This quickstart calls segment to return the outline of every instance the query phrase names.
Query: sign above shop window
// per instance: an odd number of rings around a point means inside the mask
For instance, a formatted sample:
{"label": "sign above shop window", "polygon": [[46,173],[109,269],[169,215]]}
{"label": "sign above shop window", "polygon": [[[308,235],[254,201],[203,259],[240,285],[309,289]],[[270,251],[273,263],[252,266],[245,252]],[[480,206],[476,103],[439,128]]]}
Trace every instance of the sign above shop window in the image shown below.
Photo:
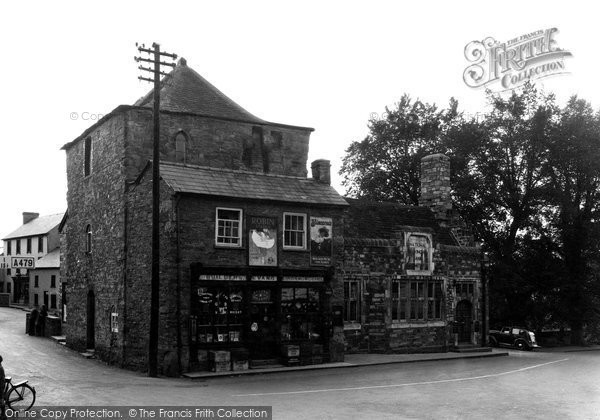
{"label": "sign above shop window", "polygon": [[324,217],[311,217],[310,220],[311,255],[311,265],[326,266],[330,266],[332,263],[332,219]]}
{"label": "sign above shop window", "polygon": [[261,276],[255,275],[257,276],[251,276],[251,281],[277,281],[277,276]]}
{"label": "sign above shop window", "polygon": [[282,281],[299,282],[323,282],[324,278],[320,276],[284,276]]}
{"label": "sign above shop window", "polygon": [[248,216],[249,242],[249,266],[277,266],[277,219],[266,217]]}
{"label": "sign above shop window", "polygon": [[246,281],[246,278],[247,279],[245,275],[230,275],[210,274],[203,274],[199,275],[199,280],[218,281]]}

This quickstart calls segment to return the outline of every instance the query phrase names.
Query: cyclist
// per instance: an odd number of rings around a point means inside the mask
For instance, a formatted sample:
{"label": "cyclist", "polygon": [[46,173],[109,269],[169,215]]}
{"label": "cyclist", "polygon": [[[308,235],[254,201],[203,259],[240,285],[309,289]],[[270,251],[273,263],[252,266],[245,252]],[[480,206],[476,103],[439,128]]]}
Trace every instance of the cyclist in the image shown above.
{"label": "cyclist", "polygon": [[0,356],[0,420],[4,420],[6,419],[5,412],[5,402],[4,398],[5,386],[5,372],[3,367],[2,364],[3,359],[1,355]]}

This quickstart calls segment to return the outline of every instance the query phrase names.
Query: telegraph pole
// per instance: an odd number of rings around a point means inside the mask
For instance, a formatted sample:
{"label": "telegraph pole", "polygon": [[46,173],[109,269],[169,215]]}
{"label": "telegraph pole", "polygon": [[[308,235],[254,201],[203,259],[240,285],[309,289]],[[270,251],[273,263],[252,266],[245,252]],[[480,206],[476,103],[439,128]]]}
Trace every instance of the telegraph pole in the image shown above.
{"label": "telegraph pole", "polygon": [[153,74],[153,78],[139,76],[138,79],[154,83],[153,96],[154,103],[153,112],[153,164],[152,187],[152,260],[151,295],[149,348],[148,353],[148,376],[156,377],[158,373],[158,337],[159,315],[159,287],[160,283],[159,274],[160,243],[159,238],[159,210],[160,202],[159,198],[160,190],[159,179],[160,175],[159,166],[160,109],[160,77],[167,74],[161,71],[161,66],[175,67],[175,63],[162,62],[160,58],[165,57],[176,59],[178,55],[160,51],[160,44],[152,43],[152,49],[146,48],[144,44],[140,45],[136,44],[140,54],[147,54],[152,58],[135,57],[135,61],[153,64],[153,67],[145,67],[140,64],[139,69]]}

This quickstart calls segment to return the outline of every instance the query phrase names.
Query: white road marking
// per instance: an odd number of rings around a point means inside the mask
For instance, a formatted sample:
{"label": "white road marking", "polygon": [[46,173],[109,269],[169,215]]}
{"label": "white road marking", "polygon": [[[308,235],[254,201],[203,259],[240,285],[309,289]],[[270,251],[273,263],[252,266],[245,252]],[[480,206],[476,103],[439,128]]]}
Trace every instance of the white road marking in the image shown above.
{"label": "white road marking", "polygon": [[358,390],[378,389],[404,387],[445,383],[466,381],[483,379],[508,375],[525,371],[569,360],[568,358],[558,360],[526,367],[510,371],[486,375],[442,380],[418,382],[400,384],[382,385],[378,385],[359,387],[337,388],[322,389],[298,391],[261,393],[243,394],[232,395],[236,397],[263,396],[276,395],[286,395],[303,394],[329,392],[351,391]]}

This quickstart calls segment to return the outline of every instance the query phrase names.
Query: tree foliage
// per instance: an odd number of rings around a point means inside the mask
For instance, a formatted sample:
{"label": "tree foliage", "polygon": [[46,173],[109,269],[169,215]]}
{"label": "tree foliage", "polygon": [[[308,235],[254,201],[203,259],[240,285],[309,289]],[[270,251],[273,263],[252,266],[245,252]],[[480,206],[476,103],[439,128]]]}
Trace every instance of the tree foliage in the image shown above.
{"label": "tree foliage", "polygon": [[576,340],[581,340],[583,325],[599,315],[595,305],[600,299],[600,287],[596,268],[600,267],[599,251],[600,169],[600,114],[594,112],[589,103],[574,97],[563,107],[558,106],[553,95],[544,95],[528,83],[523,89],[507,97],[488,93],[489,111],[479,118],[469,118],[459,112],[457,102],[451,98],[448,108],[440,109],[435,105],[414,101],[405,94],[393,109],[386,109],[384,118],[369,120],[369,134],[364,140],[353,142],[346,151],[341,172],[349,195],[377,200],[392,200],[407,204],[417,204],[420,192],[420,160],[430,153],[445,153],[451,157],[453,203],[493,257],[491,292],[492,314],[498,321],[530,324],[537,327],[564,322],[571,326]]}

